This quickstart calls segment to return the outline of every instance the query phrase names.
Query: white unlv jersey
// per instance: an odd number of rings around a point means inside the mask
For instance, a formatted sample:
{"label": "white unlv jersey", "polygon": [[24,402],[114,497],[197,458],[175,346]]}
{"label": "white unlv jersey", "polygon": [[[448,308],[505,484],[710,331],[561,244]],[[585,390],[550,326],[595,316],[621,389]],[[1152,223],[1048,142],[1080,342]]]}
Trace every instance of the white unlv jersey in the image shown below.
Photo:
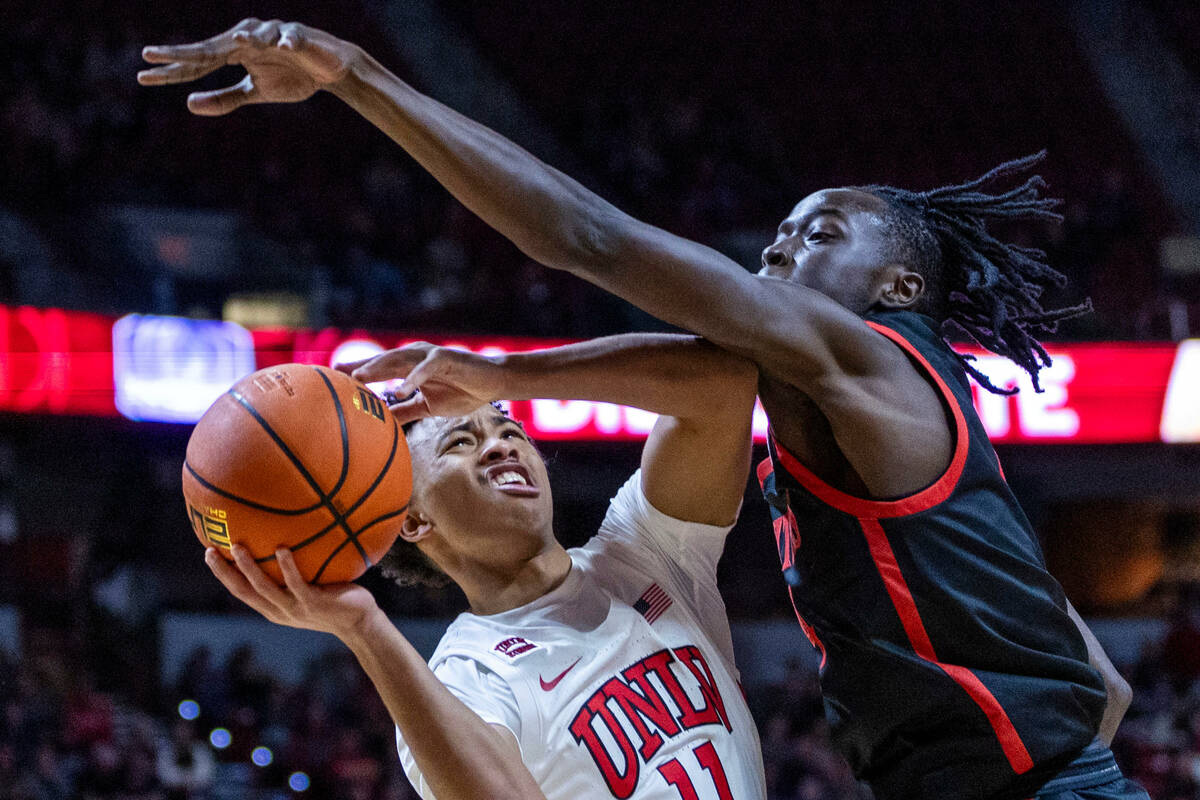
{"label": "white unlv jersey", "polygon": [[[766,794],[759,739],[738,682],[727,618],[716,585],[716,568],[728,529],[672,519],[653,508],[642,494],[640,473],[635,473],[613,500],[599,532],[583,547],[570,550],[572,568],[562,585],[528,605],[492,616],[460,615],[450,626],[429,663],[448,688],[487,722],[508,726],[520,744],[523,760],[549,800],[614,797],[653,800],[763,800]],[[399,754],[409,777],[425,799],[433,798],[399,735]]]}

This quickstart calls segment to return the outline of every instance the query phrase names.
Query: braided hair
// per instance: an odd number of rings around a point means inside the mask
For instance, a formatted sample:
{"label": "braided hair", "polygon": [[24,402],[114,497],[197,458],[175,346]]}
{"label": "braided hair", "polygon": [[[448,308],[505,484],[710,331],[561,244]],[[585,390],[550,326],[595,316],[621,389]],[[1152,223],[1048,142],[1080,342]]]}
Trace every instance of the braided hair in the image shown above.
{"label": "braided hair", "polygon": [[[1061,201],[1040,196],[1047,183],[1038,175],[1029,176],[1019,186],[997,194],[987,191],[988,186],[1004,178],[1025,174],[1047,156],[1044,151],[1001,164],[983,175],[968,182],[920,192],[879,185],[860,187],[888,203],[885,227],[907,263],[912,263],[926,281],[926,292],[919,309],[940,321],[944,335],[961,332],[983,347],[1018,364],[1030,374],[1035,390],[1041,392],[1038,373],[1052,361],[1034,334],[1040,332],[1054,333],[1059,321],[1091,311],[1090,299],[1074,306],[1045,309],[1039,299],[1048,286],[1064,287],[1067,278],[1047,264],[1044,251],[1001,241],[985,230],[988,222],[1036,219],[1061,222],[1063,216],[1055,210]],[[1018,391],[999,388],[970,363],[975,357],[959,353],[967,372],[991,392],[1010,395]]]}

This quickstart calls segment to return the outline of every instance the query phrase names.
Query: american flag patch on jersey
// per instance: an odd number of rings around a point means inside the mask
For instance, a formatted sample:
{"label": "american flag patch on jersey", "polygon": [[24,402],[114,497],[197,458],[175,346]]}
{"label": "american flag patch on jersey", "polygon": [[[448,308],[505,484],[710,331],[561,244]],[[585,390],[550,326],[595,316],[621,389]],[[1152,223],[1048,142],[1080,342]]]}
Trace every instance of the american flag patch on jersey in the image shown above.
{"label": "american flag patch on jersey", "polygon": [[657,584],[652,584],[633,605],[633,609],[645,617],[648,622],[652,624],[670,607],[673,601]]}

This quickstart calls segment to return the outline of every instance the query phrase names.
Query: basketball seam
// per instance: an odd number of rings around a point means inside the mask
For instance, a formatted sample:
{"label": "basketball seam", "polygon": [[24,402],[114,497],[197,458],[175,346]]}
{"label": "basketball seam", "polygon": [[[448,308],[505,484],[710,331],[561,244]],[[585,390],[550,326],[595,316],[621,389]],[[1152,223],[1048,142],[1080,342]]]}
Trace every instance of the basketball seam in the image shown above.
{"label": "basketball seam", "polygon": [[[380,471],[371,484],[351,507],[345,512],[345,516],[349,517],[366,501],[379,485],[389,470],[398,449],[399,435],[397,427],[393,427],[393,440],[388,458]],[[336,526],[338,522],[332,522],[326,527],[290,548],[294,552],[321,538]],[[376,519],[354,533],[356,539],[366,528],[381,520],[401,513],[408,508],[407,502],[404,507],[398,511],[390,512],[382,517]],[[265,563],[275,560],[274,553],[257,559],[255,563]],[[328,563],[328,559],[318,571],[317,576],[321,575]],[[334,550],[334,554],[340,551],[345,544],[345,541]],[[373,566],[369,559],[364,558],[367,567]]]}
{"label": "basketball seam", "polygon": [[348,473],[350,456],[349,439],[346,420],[343,408],[338,400],[337,393],[330,380],[320,369],[312,367],[325,384],[330,393],[339,422],[342,446],[342,466],[340,475],[332,490],[328,493],[331,499],[335,497],[343,486]]}
{"label": "basketball seam", "polygon": [[211,483],[204,478],[185,460],[184,466],[193,477],[206,489],[226,498],[255,509],[281,515],[290,516],[305,514],[321,508],[323,504],[319,501],[315,504],[305,508],[297,509],[282,509],[269,506],[246,499],[221,488]]}
{"label": "basketball seam", "polygon": [[357,540],[357,534],[352,531],[346,519],[333,504],[331,497],[324,492],[300,460],[278,434],[247,399],[234,389],[230,389],[229,393],[258,423],[276,444],[318,496],[321,504],[330,512],[334,519],[334,524],[341,526],[347,537],[355,546],[366,563],[370,563],[361,544]]}
{"label": "basketball seam", "polygon": [[[379,485],[390,469],[398,449],[399,435],[398,426],[393,425],[393,440],[390,453],[385,463],[371,484],[354,504],[346,512],[347,517],[366,501]],[[367,557],[363,548],[357,543],[357,537],[370,525],[379,520],[378,519],[355,532],[354,541],[368,569],[374,565]],[[345,545],[344,542],[338,545],[322,565],[314,577],[314,581],[321,575],[332,559]],[[403,509],[408,507],[407,501]]]}
{"label": "basketball seam", "polygon": [[[383,514],[363,526],[358,532],[359,535],[375,525],[386,520],[400,515],[406,512],[409,506],[407,502],[404,506],[399,509]],[[314,576],[311,582],[316,582],[328,565],[338,553],[345,547],[349,540],[347,539],[338,545],[330,554]],[[372,565],[368,560],[368,567]]]}
{"label": "basketball seam", "polygon": [[[301,541],[289,547],[292,552],[298,551],[310,544],[320,539],[338,525],[337,521],[332,521],[324,528]],[[273,553],[266,556],[256,558],[255,562],[260,564],[276,560]]]}

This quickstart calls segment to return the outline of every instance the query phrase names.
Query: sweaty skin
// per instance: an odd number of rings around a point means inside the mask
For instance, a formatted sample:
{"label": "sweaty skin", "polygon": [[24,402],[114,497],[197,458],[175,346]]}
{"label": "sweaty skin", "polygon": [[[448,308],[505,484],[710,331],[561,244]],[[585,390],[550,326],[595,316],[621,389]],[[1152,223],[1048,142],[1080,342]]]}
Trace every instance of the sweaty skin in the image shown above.
{"label": "sweaty skin", "polygon": [[[226,114],[245,104],[301,101],[322,88],[338,96],[392,138],[464,204],[536,261],[577,275],[656,316],[743,356],[759,366],[759,393],[777,439],[826,482],[851,494],[877,498],[904,497],[930,484],[945,471],[954,443],[937,393],[898,347],[868,328],[861,319],[870,309],[912,309],[925,289],[921,275],[889,259],[881,224],[882,199],[854,189],[827,189],[808,196],[781,222],[775,241],[763,251],[763,270],[753,275],[714,250],[635,219],[494,132],[411,88],[355,45],[301,24],[247,19],[230,30],[196,44],[145,48],[144,59],[160,66],[138,73],[144,86],[192,81],[226,64],[242,64],[248,75],[233,87],[190,95],[188,107],[198,115]],[[1127,687],[1078,618],[1091,659],[1105,677],[1112,710],[1119,722]]]}

